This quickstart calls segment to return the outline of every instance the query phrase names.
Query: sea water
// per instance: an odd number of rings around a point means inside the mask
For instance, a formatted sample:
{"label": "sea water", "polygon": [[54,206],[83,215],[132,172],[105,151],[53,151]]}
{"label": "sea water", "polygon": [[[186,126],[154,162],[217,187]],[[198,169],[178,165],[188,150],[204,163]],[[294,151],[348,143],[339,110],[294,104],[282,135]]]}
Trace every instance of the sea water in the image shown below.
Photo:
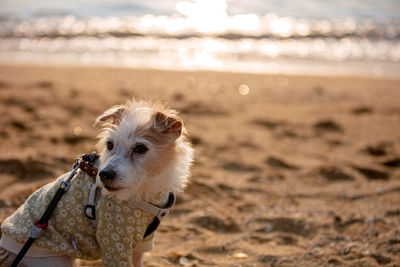
{"label": "sea water", "polygon": [[149,1],[129,0],[79,0],[61,1],[39,0],[0,0],[0,63],[16,63],[74,65],[90,65],[185,70],[207,70],[275,73],[353,75],[400,76],[400,0],[306,0],[302,1],[288,0],[253,0],[249,1],[227,0],[200,0],[186,1],[166,0]]}

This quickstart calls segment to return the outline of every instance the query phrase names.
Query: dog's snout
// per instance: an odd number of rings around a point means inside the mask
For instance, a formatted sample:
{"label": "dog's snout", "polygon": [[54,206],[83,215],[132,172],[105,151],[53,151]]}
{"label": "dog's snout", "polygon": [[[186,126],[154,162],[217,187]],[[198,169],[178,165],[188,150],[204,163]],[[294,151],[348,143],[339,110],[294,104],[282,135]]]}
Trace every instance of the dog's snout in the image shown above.
{"label": "dog's snout", "polygon": [[100,171],[99,176],[102,181],[107,181],[111,180],[115,178],[116,174],[113,170],[107,169],[109,170],[104,170]]}

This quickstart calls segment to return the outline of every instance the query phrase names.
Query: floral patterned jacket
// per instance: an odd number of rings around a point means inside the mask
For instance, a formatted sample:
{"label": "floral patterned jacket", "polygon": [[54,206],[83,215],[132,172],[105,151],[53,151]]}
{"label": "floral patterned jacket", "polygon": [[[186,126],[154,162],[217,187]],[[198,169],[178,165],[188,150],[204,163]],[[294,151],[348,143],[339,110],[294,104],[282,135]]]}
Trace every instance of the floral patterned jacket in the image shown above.
{"label": "floral patterned jacket", "polygon": [[[96,206],[96,220],[89,220],[84,213],[84,208],[87,203],[90,189],[93,184],[93,178],[80,171],[78,175],[73,179],[69,189],[59,202],[50,219],[48,229],[35,241],[35,245],[55,253],[68,255],[77,258],[89,260],[96,260],[102,258],[104,266],[131,266],[132,249],[142,241],[146,228],[154,220],[154,216],[130,205],[127,202],[101,195]],[[17,242],[25,243],[29,236],[32,225],[42,215],[61,183],[69,173],[60,176],[55,182],[46,185],[35,192],[10,217],[6,218],[1,227],[2,232],[7,234]],[[158,206],[164,206],[168,200],[168,192],[158,195],[150,202]]]}

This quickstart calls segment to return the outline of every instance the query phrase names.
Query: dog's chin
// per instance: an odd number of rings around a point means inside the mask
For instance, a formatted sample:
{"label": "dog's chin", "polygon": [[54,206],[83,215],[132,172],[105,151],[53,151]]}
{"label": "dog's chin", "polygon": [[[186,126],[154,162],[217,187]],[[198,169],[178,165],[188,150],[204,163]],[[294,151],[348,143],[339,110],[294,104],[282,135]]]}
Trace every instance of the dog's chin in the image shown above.
{"label": "dog's chin", "polygon": [[123,187],[119,187],[113,186],[106,184],[103,183],[104,188],[110,192],[115,192],[120,190],[124,188]]}

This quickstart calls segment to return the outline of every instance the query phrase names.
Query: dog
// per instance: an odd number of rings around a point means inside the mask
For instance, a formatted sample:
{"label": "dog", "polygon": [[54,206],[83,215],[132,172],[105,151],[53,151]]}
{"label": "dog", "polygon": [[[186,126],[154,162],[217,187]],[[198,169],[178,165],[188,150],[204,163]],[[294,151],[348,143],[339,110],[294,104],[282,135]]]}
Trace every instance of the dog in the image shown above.
{"label": "dog", "polygon": [[[19,266],[72,266],[75,259],[95,260],[101,258],[104,266],[142,266],[143,253],[153,248],[153,234],[143,238],[150,225],[159,217],[145,209],[149,206],[151,210],[169,211],[163,209],[168,203],[175,192],[182,191],[186,186],[193,157],[193,152],[185,126],[175,111],[159,103],[131,100],[125,104],[112,107],[97,118],[94,125],[100,127],[99,141],[97,145],[97,151],[100,157],[94,165],[98,170],[95,180],[81,170],[73,179],[68,190],[58,203],[49,221],[48,229],[39,236]],[[29,236],[31,226],[43,213],[55,192],[68,175],[68,173],[34,192],[18,210],[4,221],[1,227],[3,235],[0,244],[0,266],[9,266]],[[85,206],[89,198],[94,199],[92,192],[99,192],[95,206],[95,215],[92,219],[85,216]]]}

